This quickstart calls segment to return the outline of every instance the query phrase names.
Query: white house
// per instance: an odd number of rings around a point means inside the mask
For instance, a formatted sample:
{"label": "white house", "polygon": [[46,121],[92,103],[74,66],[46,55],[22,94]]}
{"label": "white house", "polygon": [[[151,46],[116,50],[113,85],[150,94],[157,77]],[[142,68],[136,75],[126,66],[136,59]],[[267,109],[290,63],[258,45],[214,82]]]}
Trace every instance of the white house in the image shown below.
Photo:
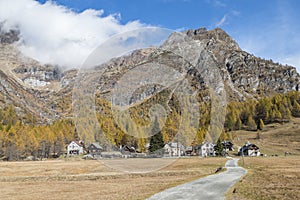
{"label": "white house", "polygon": [[180,143],[175,142],[171,142],[166,144],[165,143],[164,149],[165,153],[164,151],[165,156],[173,157],[173,156],[177,157],[175,156],[183,156],[185,151],[185,147]]}
{"label": "white house", "polygon": [[72,141],[67,147],[67,155],[78,155],[83,154],[83,147],[84,145],[82,141]]}
{"label": "white house", "polygon": [[252,144],[248,141],[243,147],[239,148],[239,150],[238,155],[243,156],[260,156],[260,151],[259,147],[254,144]]}
{"label": "white house", "polygon": [[214,147],[215,145],[213,143],[205,142],[204,143],[203,142],[198,150],[198,155],[204,157],[211,156],[215,156],[215,152]]}

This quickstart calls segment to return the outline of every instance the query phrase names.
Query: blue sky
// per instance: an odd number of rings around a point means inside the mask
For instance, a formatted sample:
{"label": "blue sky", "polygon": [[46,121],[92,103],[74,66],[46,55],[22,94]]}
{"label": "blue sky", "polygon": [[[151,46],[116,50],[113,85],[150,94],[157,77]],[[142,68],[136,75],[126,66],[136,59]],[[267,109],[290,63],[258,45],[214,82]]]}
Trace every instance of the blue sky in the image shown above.
{"label": "blue sky", "polygon": [[201,27],[206,27],[209,29],[220,27],[230,34],[240,45],[244,49],[261,57],[295,65],[300,68],[300,25],[299,21],[300,17],[300,2],[297,0],[231,0],[224,1],[220,0],[130,0],[126,1],[122,0],[54,0],[58,4],[66,6],[72,9],[77,13],[89,8],[104,10],[104,15],[116,14],[120,14],[120,23],[126,23],[129,21],[138,20],[143,23],[166,28],[179,30],[186,29],[195,29]]}
{"label": "blue sky", "polygon": [[[92,9],[100,12],[96,14],[98,18],[106,19],[101,22],[107,36],[122,31],[128,27],[137,27],[145,25],[151,25],[170,29],[179,30],[195,29],[201,27],[205,27],[211,29],[218,27],[222,28],[238,42],[241,48],[257,56],[287,64],[295,65],[300,72],[300,25],[299,21],[300,17],[300,1],[296,0],[192,0],[88,0],[52,0],[50,3],[45,0],[39,0],[40,5],[36,6],[36,10],[47,6],[50,14],[54,6],[66,9],[60,12],[71,12],[72,15],[83,15],[87,9]],[[24,2],[25,5],[34,0],[19,0]],[[105,23],[107,23],[110,29],[105,29]],[[17,24],[24,23],[14,19]],[[45,21],[49,21],[49,18],[44,17]],[[24,32],[28,30],[28,28],[24,28]],[[9,0],[0,0],[5,1],[9,2]],[[3,18],[7,20],[5,15]],[[109,23],[105,21],[109,19]],[[41,26],[40,30],[44,30]],[[25,19],[28,15],[24,16]]]}

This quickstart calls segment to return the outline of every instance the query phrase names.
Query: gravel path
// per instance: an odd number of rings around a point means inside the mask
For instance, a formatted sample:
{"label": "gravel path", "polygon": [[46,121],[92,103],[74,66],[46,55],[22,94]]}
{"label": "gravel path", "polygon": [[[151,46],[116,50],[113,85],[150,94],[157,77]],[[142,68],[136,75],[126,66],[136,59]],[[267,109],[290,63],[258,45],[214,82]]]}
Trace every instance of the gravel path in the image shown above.
{"label": "gravel path", "polygon": [[237,166],[238,159],[232,159],[227,161],[225,167],[228,169],[224,172],[208,176],[191,182],[174,187],[161,192],[154,195],[147,200],[177,200],[181,199],[188,200],[221,200],[225,199],[225,195],[228,190],[246,173],[245,169]]}

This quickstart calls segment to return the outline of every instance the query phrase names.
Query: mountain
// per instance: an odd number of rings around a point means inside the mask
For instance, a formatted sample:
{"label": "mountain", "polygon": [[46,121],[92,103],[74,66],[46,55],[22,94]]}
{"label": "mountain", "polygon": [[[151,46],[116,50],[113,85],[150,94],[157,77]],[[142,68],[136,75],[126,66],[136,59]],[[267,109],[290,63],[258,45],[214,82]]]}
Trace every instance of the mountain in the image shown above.
{"label": "mountain", "polygon": [[[160,48],[153,48],[137,50],[130,54],[112,60],[101,66],[97,66],[94,71],[102,73],[97,82],[96,94],[100,94],[107,98],[111,97],[116,85],[130,72],[134,72],[135,66],[139,66],[141,62],[150,63],[160,61],[160,64],[166,65],[179,72],[179,74],[173,74],[174,81],[179,76],[189,80],[191,86],[198,94],[198,98],[203,100],[209,97],[209,88],[217,88],[222,86],[226,92],[228,100],[236,100],[243,101],[247,99],[257,99],[261,97],[292,91],[298,91],[300,77],[295,68],[291,66],[283,65],[257,57],[242,50],[239,46],[226,32],[221,29],[208,30],[202,28],[195,30],[190,30],[183,32],[179,38],[174,32]],[[10,104],[16,106],[18,114],[29,113],[36,118],[39,123],[49,123],[60,118],[73,117],[72,110],[72,93],[78,70],[63,71],[59,66],[43,65],[36,61],[23,55],[17,49],[15,44],[19,39],[19,32],[15,30],[4,32],[0,30],[0,107]],[[135,90],[130,101],[131,105],[142,100],[151,98],[155,94],[165,89],[157,84],[149,85]],[[217,74],[210,72],[214,70],[218,71],[218,77],[209,77]],[[188,38],[189,42],[183,42],[181,37]],[[153,73],[158,76],[153,70],[148,70],[149,76]],[[182,52],[179,52],[177,44],[181,45]],[[214,79],[214,83],[208,82]],[[197,62],[192,60],[198,58]]]}
{"label": "mountain", "polygon": [[237,43],[225,32],[218,28],[207,32],[205,29],[191,30],[185,33],[194,39],[206,44],[207,51],[211,53],[214,57],[222,74],[223,80],[227,86],[227,91],[231,97],[240,99],[241,100],[247,98],[257,98],[261,96],[268,96],[277,93],[284,93],[288,91],[299,89],[299,75],[294,67],[290,66],[284,66],[278,63],[275,63],[270,60],[261,59],[240,49]]}
{"label": "mountain", "polygon": [[[58,118],[63,117],[66,112],[67,106],[70,110],[70,92],[73,88],[68,84],[73,81],[76,75],[76,70],[72,70],[67,72],[62,72],[60,68],[56,66],[47,65],[43,65],[33,59],[26,57],[16,48],[15,43],[19,40],[18,33],[20,32],[11,30],[9,33],[0,33],[0,78],[0,106],[3,107],[6,105],[14,105],[17,109],[19,115],[29,114],[33,116],[41,123],[45,123],[50,122]],[[69,106],[64,105],[64,101],[68,101]]]}

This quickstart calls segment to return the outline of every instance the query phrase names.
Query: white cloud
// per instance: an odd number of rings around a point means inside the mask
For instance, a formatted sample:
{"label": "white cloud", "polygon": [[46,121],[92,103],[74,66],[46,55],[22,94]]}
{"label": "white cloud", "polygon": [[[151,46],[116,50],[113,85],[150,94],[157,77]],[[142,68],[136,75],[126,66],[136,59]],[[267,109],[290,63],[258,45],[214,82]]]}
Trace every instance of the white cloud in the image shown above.
{"label": "white cloud", "polygon": [[224,25],[228,25],[231,20],[232,22],[232,19],[238,17],[240,14],[240,12],[236,10],[232,10],[230,11],[223,15],[223,16],[219,21],[215,23],[215,27],[220,27]]}
{"label": "white cloud", "polygon": [[227,7],[226,3],[223,2],[219,0],[206,0],[205,2],[212,5],[212,6],[217,7]]}
{"label": "white cloud", "polygon": [[216,23],[216,27],[220,27],[221,26],[225,23],[227,19],[227,15],[224,15],[221,20]]}
{"label": "white cloud", "polygon": [[79,67],[93,50],[100,44],[114,34],[139,28],[146,26],[137,21],[133,21],[123,25],[120,22],[120,15],[116,14],[113,15],[103,16],[103,10],[96,10],[90,9],[77,13],[65,7],[56,4],[50,1],[43,4],[33,0],[20,0],[16,1],[6,0],[0,0],[0,22],[4,22],[3,29],[7,30],[18,27],[20,31],[22,41],[18,45],[19,49],[27,56],[31,57],[43,63],[57,64],[68,68]]}
{"label": "white cloud", "polygon": [[215,1],[214,2],[215,6],[220,7],[226,7],[226,4],[223,2],[217,0]]}

